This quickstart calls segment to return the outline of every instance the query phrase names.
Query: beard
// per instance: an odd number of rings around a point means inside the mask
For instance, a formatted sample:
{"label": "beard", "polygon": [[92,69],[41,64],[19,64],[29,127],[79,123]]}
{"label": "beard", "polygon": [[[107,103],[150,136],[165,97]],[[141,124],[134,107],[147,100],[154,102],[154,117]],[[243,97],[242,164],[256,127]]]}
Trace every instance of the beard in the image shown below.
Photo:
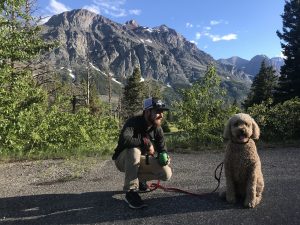
{"label": "beard", "polygon": [[152,125],[156,127],[160,127],[162,123],[162,117],[161,116],[157,117],[155,117],[155,118],[150,115],[149,115],[148,119],[152,124]]}

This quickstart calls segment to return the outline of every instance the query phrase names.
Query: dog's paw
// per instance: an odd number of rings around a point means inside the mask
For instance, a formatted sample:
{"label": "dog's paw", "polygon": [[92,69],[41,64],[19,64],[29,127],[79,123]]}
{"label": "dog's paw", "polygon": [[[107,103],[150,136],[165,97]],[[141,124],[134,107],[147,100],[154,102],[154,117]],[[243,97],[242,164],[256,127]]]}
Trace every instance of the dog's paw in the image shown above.
{"label": "dog's paw", "polygon": [[260,195],[256,197],[256,205],[257,205],[261,202],[262,198],[262,195]]}
{"label": "dog's paw", "polygon": [[252,201],[245,200],[244,205],[244,207],[249,208],[254,208],[257,204],[256,205],[256,200],[252,200]]}

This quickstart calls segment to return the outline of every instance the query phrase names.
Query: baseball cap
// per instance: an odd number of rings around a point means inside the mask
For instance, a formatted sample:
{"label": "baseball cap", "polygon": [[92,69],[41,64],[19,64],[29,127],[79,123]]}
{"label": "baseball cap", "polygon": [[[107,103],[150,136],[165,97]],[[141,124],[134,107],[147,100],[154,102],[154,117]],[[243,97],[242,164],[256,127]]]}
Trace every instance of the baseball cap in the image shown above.
{"label": "baseball cap", "polygon": [[159,109],[163,111],[167,111],[170,109],[166,107],[165,103],[163,103],[161,99],[150,97],[152,98],[148,98],[144,100],[143,105],[143,110],[154,109]]}

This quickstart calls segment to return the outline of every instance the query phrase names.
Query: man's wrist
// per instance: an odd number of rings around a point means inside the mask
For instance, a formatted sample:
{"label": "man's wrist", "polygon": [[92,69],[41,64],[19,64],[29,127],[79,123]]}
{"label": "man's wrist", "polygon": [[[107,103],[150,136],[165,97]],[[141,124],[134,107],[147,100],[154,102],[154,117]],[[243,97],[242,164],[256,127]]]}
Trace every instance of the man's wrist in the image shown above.
{"label": "man's wrist", "polygon": [[147,138],[143,138],[143,143],[146,151],[147,150],[148,151],[152,144],[150,140]]}

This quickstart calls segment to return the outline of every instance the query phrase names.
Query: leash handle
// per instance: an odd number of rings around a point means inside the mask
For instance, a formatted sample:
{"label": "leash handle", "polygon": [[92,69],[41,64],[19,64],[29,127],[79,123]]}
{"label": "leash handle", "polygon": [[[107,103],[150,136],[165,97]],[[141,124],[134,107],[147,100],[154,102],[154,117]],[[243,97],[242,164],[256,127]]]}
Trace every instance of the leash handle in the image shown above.
{"label": "leash handle", "polygon": [[[217,191],[220,185],[221,181],[221,177],[224,164],[224,162],[222,162],[216,167],[215,171],[215,175],[214,173],[215,178],[218,182],[218,183],[217,187],[211,192],[213,193]],[[221,167],[219,174],[219,177],[217,177],[217,170]]]}

